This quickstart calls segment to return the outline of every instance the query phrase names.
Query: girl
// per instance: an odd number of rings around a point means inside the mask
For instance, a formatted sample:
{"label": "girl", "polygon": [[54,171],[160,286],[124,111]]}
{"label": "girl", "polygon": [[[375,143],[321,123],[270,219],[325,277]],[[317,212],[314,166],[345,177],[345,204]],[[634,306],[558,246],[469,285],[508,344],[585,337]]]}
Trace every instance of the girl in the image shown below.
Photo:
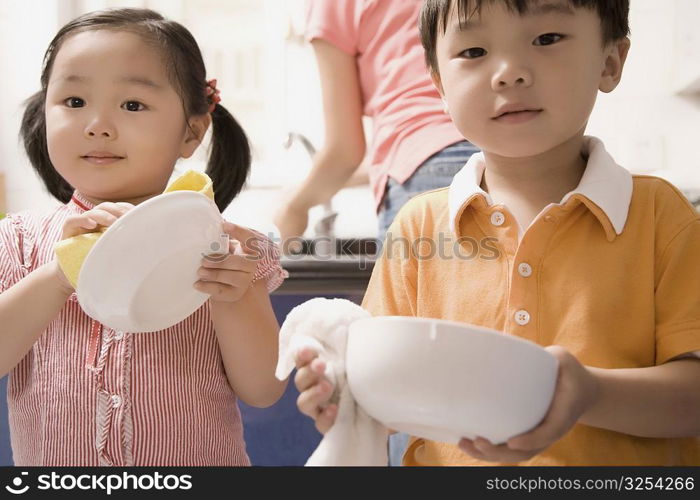
{"label": "girl", "polygon": [[211,123],[213,127],[212,147],[207,171],[214,183],[218,208],[222,211],[242,188],[250,166],[250,151],[244,131],[219,102],[214,80],[206,81],[205,68],[198,45],[186,28],[149,10],[123,9],[85,14],[61,28],[46,52],[40,91],[29,99],[20,130],[28,156],[50,192],[65,204],[43,217],[26,213],[11,215],[0,224],[0,323],[5,327],[0,339],[0,371],[9,374],[8,408],[15,465],[121,465],[248,465],[237,398],[255,406],[267,406],[278,400],[286,385],[275,380],[278,327],[268,295],[284,278],[275,246],[256,233],[225,222],[225,232],[241,244],[222,263],[203,260],[196,288],[211,295],[210,301],[183,322],[160,332],[144,334],[115,331],[96,323],[81,310],[74,291],[54,260],[53,245],[59,240],[110,225],[133,206],[164,191],[178,158],[192,156]]}

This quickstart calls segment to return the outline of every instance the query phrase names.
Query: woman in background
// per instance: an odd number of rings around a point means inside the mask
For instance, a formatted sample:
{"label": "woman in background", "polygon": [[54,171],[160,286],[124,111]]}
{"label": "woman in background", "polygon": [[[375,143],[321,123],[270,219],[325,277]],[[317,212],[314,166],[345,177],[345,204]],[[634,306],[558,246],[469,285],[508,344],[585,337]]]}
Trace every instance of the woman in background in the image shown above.
{"label": "woman in background", "polygon": [[[366,165],[379,219],[378,239],[383,240],[394,217],[403,204],[415,194],[449,185],[453,176],[477,149],[463,138],[454,126],[430,78],[419,36],[418,21],[422,0],[307,0],[306,37],[312,44],[320,72],[325,128],[325,142],[315,156],[311,172],[278,210],[275,220],[283,241],[302,235],[308,226],[308,209],[328,201],[354,177],[363,177],[357,167]],[[362,116],[372,117],[372,141],[367,146],[362,123]]]}

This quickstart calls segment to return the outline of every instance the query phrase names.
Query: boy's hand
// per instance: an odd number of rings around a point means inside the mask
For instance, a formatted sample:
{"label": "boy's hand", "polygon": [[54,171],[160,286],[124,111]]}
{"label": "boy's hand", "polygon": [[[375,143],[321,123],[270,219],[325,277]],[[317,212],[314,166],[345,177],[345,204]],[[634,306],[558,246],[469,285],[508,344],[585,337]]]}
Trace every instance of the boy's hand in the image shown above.
{"label": "boy's hand", "polygon": [[242,227],[228,222],[224,222],[224,231],[231,239],[229,249],[223,248],[221,254],[207,256],[202,259],[202,265],[198,271],[199,280],[194,285],[197,290],[211,295],[211,301],[226,302],[235,302],[241,299],[251,286],[257,267],[259,256],[254,244],[259,238],[255,233]]}
{"label": "boy's hand", "polygon": [[598,395],[598,386],[595,377],[572,355],[561,346],[550,346],[545,348],[559,360],[558,380],[549,410],[538,426],[531,431],[509,439],[506,444],[495,446],[482,437],[474,440],[462,439],[459,443],[460,449],[478,460],[512,463],[524,461],[540,453],[567,433],[584,413],[593,405]]}
{"label": "boy's hand", "polygon": [[295,384],[300,393],[297,401],[297,405],[300,411],[314,420],[317,429],[320,433],[325,434],[331,428],[335,421],[338,409],[336,404],[327,404],[333,392],[333,386],[325,376],[326,364],[318,358],[318,354],[310,348],[300,349],[295,358],[297,372],[295,378]]}

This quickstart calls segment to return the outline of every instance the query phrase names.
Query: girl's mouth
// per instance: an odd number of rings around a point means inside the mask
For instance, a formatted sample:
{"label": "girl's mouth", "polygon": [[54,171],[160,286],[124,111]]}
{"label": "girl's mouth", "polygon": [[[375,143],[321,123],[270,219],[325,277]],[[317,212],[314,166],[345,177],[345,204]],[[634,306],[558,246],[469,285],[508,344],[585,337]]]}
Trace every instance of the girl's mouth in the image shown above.
{"label": "girl's mouth", "polygon": [[90,163],[98,165],[102,165],[114,163],[125,158],[124,157],[110,153],[106,152],[91,152],[86,155],[81,156],[81,160],[82,159]]}

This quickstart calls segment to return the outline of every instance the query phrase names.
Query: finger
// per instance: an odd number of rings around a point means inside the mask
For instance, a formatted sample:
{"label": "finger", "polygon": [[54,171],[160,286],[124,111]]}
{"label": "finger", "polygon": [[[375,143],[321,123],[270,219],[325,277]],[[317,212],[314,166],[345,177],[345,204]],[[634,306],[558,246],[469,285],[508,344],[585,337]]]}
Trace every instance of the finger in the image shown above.
{"label": "finger", "polygon": [[204,267],[218,269],[225,269],[233,271],[241,271],[250,273],[254,273],[257,268],[257,263],[255,257],[249,254],[243,255],[232,255],[222,258],[214,256],[214,258],[206,256],[202,259],[202,266]]}
{"label": "finger", "polygon": [[296,368],[299,369],[308,364],[318,357],[318,353],[314,350],[309,347],[304,347],[297,351],[294,357]]}
{"label": "finger", "polygon": [[245,253],[256,255],[256,256],[260,254],[260,247],[264,237],[261,235],[245,227],[237,225],[227,221],[224,221],[223,228],[224,232],[229,235],[230,239],[237,240],[241,245],[241,247]]}
{"label": "finger", "polygon": [[200,267],[197,273],[198,277],[206,282],[214,282],[237,288],[248,288],[252,282],[253,274],[249,272],[223,269],[213,269]]}
{"label": "finger", "polygon": [[213,296],[222,297],[226,295],[236,295],[241,293],[233,287],[218,282],[210,281],[198,281],[194,283],[194,288],[199,291]]}
{"label": "finger", "polygon": [[329,405],[321,411],[318,416],[315,420],[317,429],[320,433],[325,434],[334,424],[337,417],[338,409],[336,405]]}
{"label": "finger", "polygon": [[295,385],[298,391],[302,392],[309,389],[312,386],[318,384],[322,380],[322,376],[310,369],[311,367],[307,366],[298,370],[294,380],[295,380]]}
{"label": "finger", "polygon": [[513,463],[521,462],[530,458],[534,455],[533,451],[519,451],[510,449],[507,445],[494,445],[487,439],[478,437],[474,441],[474,445],[479,452],[490,461]]}
{"label": "finger", "polygon": [[465,453],[477,459],[482,460],[486,460],[482,452],[476,448],[473,441],[465,438],[459,441],[458,445],[461,450]]}
{"label": "finger", "polygon": [[556,398],[547,414],[539,425],[534,429],[528,432],[509,439],[507,444],[510,449],[516,450],[527,451],[545,448],[565,434],[574,422],[568,422],[568,414],[567,409],[570,405],[569,398],[563,394],[561,397]]}
{"label": "finger", "polygon": [[326,380],[325,373],[326,364],[321,359],[316,358],[308,364],[298,370],[298,374],[295,380],[300,377],[299,383],[296,384],[297,388],[300,392],[308,389],[312,385],[318,384],[321,380]]}
{"label": "finger", "polygon": [[107,227],[113,224],[118,218],[117,216],[105,210],[99,209],[92,209],[84,214],[85,216],[90,218],[96,221],[99,225]]}
{"label": "finger", "polygon": [[93,229],[97,227],[98,223],[93,219],[89,217],[81,217],[80,219],[76,221],[78,226],[78,227],[86,229]]}
{"label": "finger", "polygon": [[332,385],[326,380],[324,380],[319,383],[300,393],[299,397],[297,399],[297,405],[301,412],[316,419],[322,409],[323,405],[328,402],[332,393]]}
{"label": "finger", "polygon": [[111,214],[117,217],[121,216],[134,206],[130,204],[125,202],[104,202],[94,207],[93,210],[100,210]]}

